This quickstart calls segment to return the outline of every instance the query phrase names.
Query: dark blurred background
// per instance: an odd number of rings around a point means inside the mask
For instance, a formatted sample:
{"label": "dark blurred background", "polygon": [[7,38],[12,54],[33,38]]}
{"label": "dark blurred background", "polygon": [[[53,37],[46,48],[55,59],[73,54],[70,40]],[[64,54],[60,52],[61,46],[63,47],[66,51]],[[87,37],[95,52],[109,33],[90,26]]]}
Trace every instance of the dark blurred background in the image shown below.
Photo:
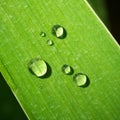
{"label": "dark blurred background", "polygon": [[[120,45],[120,4],[119,0],[88,0],[88,1],[94,9],[98,15],[102,20],[108,28],[114,37],[118,42]],[[18,103],[4,79],[0,73],[0,120],[27,120],[27,119],[24,113]]]}
{"label": "dark blurred background", "polygon": [[6,83],[1,73],[0,74],[0,120],[27,120],[27,119],[25,115],[17,101],[14,96],[9,87]]}
{"label": "dark blurred background", "polygon": [[106,0],[106,6],[108,10],[108,17],[110,24],[110,30],[115,39],[117,40],[120,45],[120,1],[118,0]]}
{"label": "dark blurred background", "polygon": [[107,27],[118,43],[120,44],[120,1],[118,0],[87,0],[93,8],[97,14],[101,19]]}

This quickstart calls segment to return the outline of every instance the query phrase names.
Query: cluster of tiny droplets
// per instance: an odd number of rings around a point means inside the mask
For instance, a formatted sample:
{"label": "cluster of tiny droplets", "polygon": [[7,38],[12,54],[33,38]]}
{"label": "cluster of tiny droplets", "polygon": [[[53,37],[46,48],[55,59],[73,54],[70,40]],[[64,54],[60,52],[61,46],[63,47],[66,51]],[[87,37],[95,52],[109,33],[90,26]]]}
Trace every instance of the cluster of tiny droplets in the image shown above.
{"label": "cluster of tiny droplets", "polygon": [[[44,76],[47,72],[47,65],[45,61],[43,59],[39,58],[34,58],[36,59],[32,59],[29,64],[29,67],[30,71],[38,77],[40,77]],[[73,78],[73,79],[77,86],[81,87],[86,86],[88,82],[88,78],[87,75],[86,75],[82,73],[78,73],[74,75]],[[65,28],[60,25],[54,25],[52,28],[52,34],[57,37],[57,38],[62,39],[66,38],[67,33],[65,29]],[[72,75],[73,73],[73,68],[70,66],[66,64],[65,63],[62,67],[62,72],[67,75]],[[48,39],[46,42],[48,46],[51,46],[55,43],[50,39]],[[40,35],[42,37],[46,37],[46,33],[45,32],[41,32]]]}

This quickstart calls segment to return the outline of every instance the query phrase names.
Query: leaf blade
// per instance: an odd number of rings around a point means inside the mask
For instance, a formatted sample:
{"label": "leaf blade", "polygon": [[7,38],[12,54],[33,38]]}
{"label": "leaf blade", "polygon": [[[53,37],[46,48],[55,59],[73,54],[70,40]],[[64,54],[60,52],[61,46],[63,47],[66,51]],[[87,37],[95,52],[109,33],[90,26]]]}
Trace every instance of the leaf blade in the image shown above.
{"label": "leaf blade", "polygon": [[[0,22],[2,34],[0,34],[0,52],[1,50],[0,57],[2,64],[1,71],[4,76],[12,77],[10,79],[6,79],[11,88],[13,89],[14,93],[18,98],[25,111],[31,120],[48,119],[79,119],[104,119],[104,118],[112,120],[114,118],[118,118],[119,112],[119,106],[115,105],[116,101],[119,103],[119,97],[116,95],[119,95],[119,86],[118,86],[120,74],[119,63],[119,58],[120,54],[118,45],[104,26],[100,21],[95,15],[89,6],[85,1],[80,0],[78,5],[77,1],[73,1],[69,0],[64,2],[60,1],[46,2],[42,1],[39,3],[33,0],[29,1],[13,1],[13,3],[9,2],[9,4],[2,4],[6,2],[3,0],[3,2],[1,5],[2,12],[0,14],[5,17]],[[52,69],[52,75],[44,81],[38,78],[29,73],[28,66],[28,61],[37,56],[40,56],[46,60]],[[71,65],[74,69],[75,73],[79,72],[83,72],[87,74],[90,79],[90,85],[87,89],[82,89],[75,86],[74,82],[72,81],[72,77],[63,75],[61,71],[61,67],[64,63]],[[67,31],[67,38],[62,41],[55,38],[51,33],[51,29],[53,25],[58,23],[64,26]],[[53,47],[48,47],[45,41],[48,39],[53,39],[55,44]],[[39,34],[41,31],[45,31],[47,36],[44,38],[40,38]],[[112,114],[112,110],[116,110],[116,115],[110,116],[108,114]],[[110,102],[109,97],[113,97],[113,103]],[[116,78],[116,81],[108,80]],[[13,82],[16,87],[12,87]],[[11,9],[10,5],[14,5]],[[113,86],[112,90],[109,86]],[[16,8],[16,12],[15,12],[14,8]],[[8,20],[6,23],[5,19]],[[112,91],[116,94],[114,95]],[[102,114],[104,116],[99,116]],[[50,9],[47,7],[50,6]]]}

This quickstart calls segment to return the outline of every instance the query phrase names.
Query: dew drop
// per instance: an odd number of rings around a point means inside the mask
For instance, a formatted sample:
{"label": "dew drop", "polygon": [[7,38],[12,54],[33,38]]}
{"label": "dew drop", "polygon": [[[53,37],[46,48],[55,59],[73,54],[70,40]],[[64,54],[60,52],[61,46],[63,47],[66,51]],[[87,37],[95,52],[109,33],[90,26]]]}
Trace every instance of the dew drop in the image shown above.
{"label": "dew drop", "polygon": [[62,72],[67,75],[69,75],[73,74],[73,70],[71,66],[64,64],[62,67]]}
{"label": "dew drop", "polygon": [[40,35],[42,37],[46,37],[46,33],[45,32],[41,32]]}
{"label": "dew drop", "polygon": [[52,46],[54,43],[53,41],[49,39],[48,41],[47,39],[47,44],[48,46]]}
{"label": "dew drop", "polygon": [[52,28],[52,34],[58,38],[60,39],[64,39],[67,35],[66,31],[64,27],[60,25],[54,25]]}
{"label": "dew drop", "polygon": [[73,79],[78,87],[85,87],[89,85],[89,81],[87,75],[86,75],[82,73],[77,73],[79,74],[75,74],[73,78]]}
{"label": "dew drop", "polygon": [[47,65],[45,61],[43,59],[39,58],[35,58],[33,59],[29,62],[28,67],[31,72],[38,77],[43,77],[47,72]]}

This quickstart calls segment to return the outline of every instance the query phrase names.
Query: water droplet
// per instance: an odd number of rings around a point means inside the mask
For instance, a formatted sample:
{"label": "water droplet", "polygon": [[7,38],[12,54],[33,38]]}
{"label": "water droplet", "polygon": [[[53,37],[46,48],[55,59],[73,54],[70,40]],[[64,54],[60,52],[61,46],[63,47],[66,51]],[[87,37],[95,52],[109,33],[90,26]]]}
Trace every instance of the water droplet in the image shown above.
{"label": "water droplet", "polygon": [[38,77],[43,77],[47,72],[47,65],[45,61],[43,59],[39,58],[35,58],[30,61],[28,66],[30,71]]}
{"label": "water droplet", "polygon": [[81,87],[85,87],[89,85],[89,81],[87,75],[86,75],[82,73],[77,73],[79,74],[75,74],[73,78],[73,79],[75,82],[77,86]]}
{"label": "water droplet", "polygon": [[55,43],[53,41],[49,39],[48,41],[47,39],[47,45],[51,46]]}
{"label": "water droplet", "polygon": [[52,29],[52,34],[58,38],[63,39],[65,38],[67,34],[65,28],[63,26],[59,25],[54,25]]}
{"label": "water droplet", "polygon": [[45,32],[41,32],[40,35],[42,37],[46,37],[46,33]]}
{"label": "water droplet", "polygon": [[73,70],[71,66],[65,64],[65,65],[62,66],[62,69],[63,73],[68,74],[66,75],[70,75],[73,74]]}

